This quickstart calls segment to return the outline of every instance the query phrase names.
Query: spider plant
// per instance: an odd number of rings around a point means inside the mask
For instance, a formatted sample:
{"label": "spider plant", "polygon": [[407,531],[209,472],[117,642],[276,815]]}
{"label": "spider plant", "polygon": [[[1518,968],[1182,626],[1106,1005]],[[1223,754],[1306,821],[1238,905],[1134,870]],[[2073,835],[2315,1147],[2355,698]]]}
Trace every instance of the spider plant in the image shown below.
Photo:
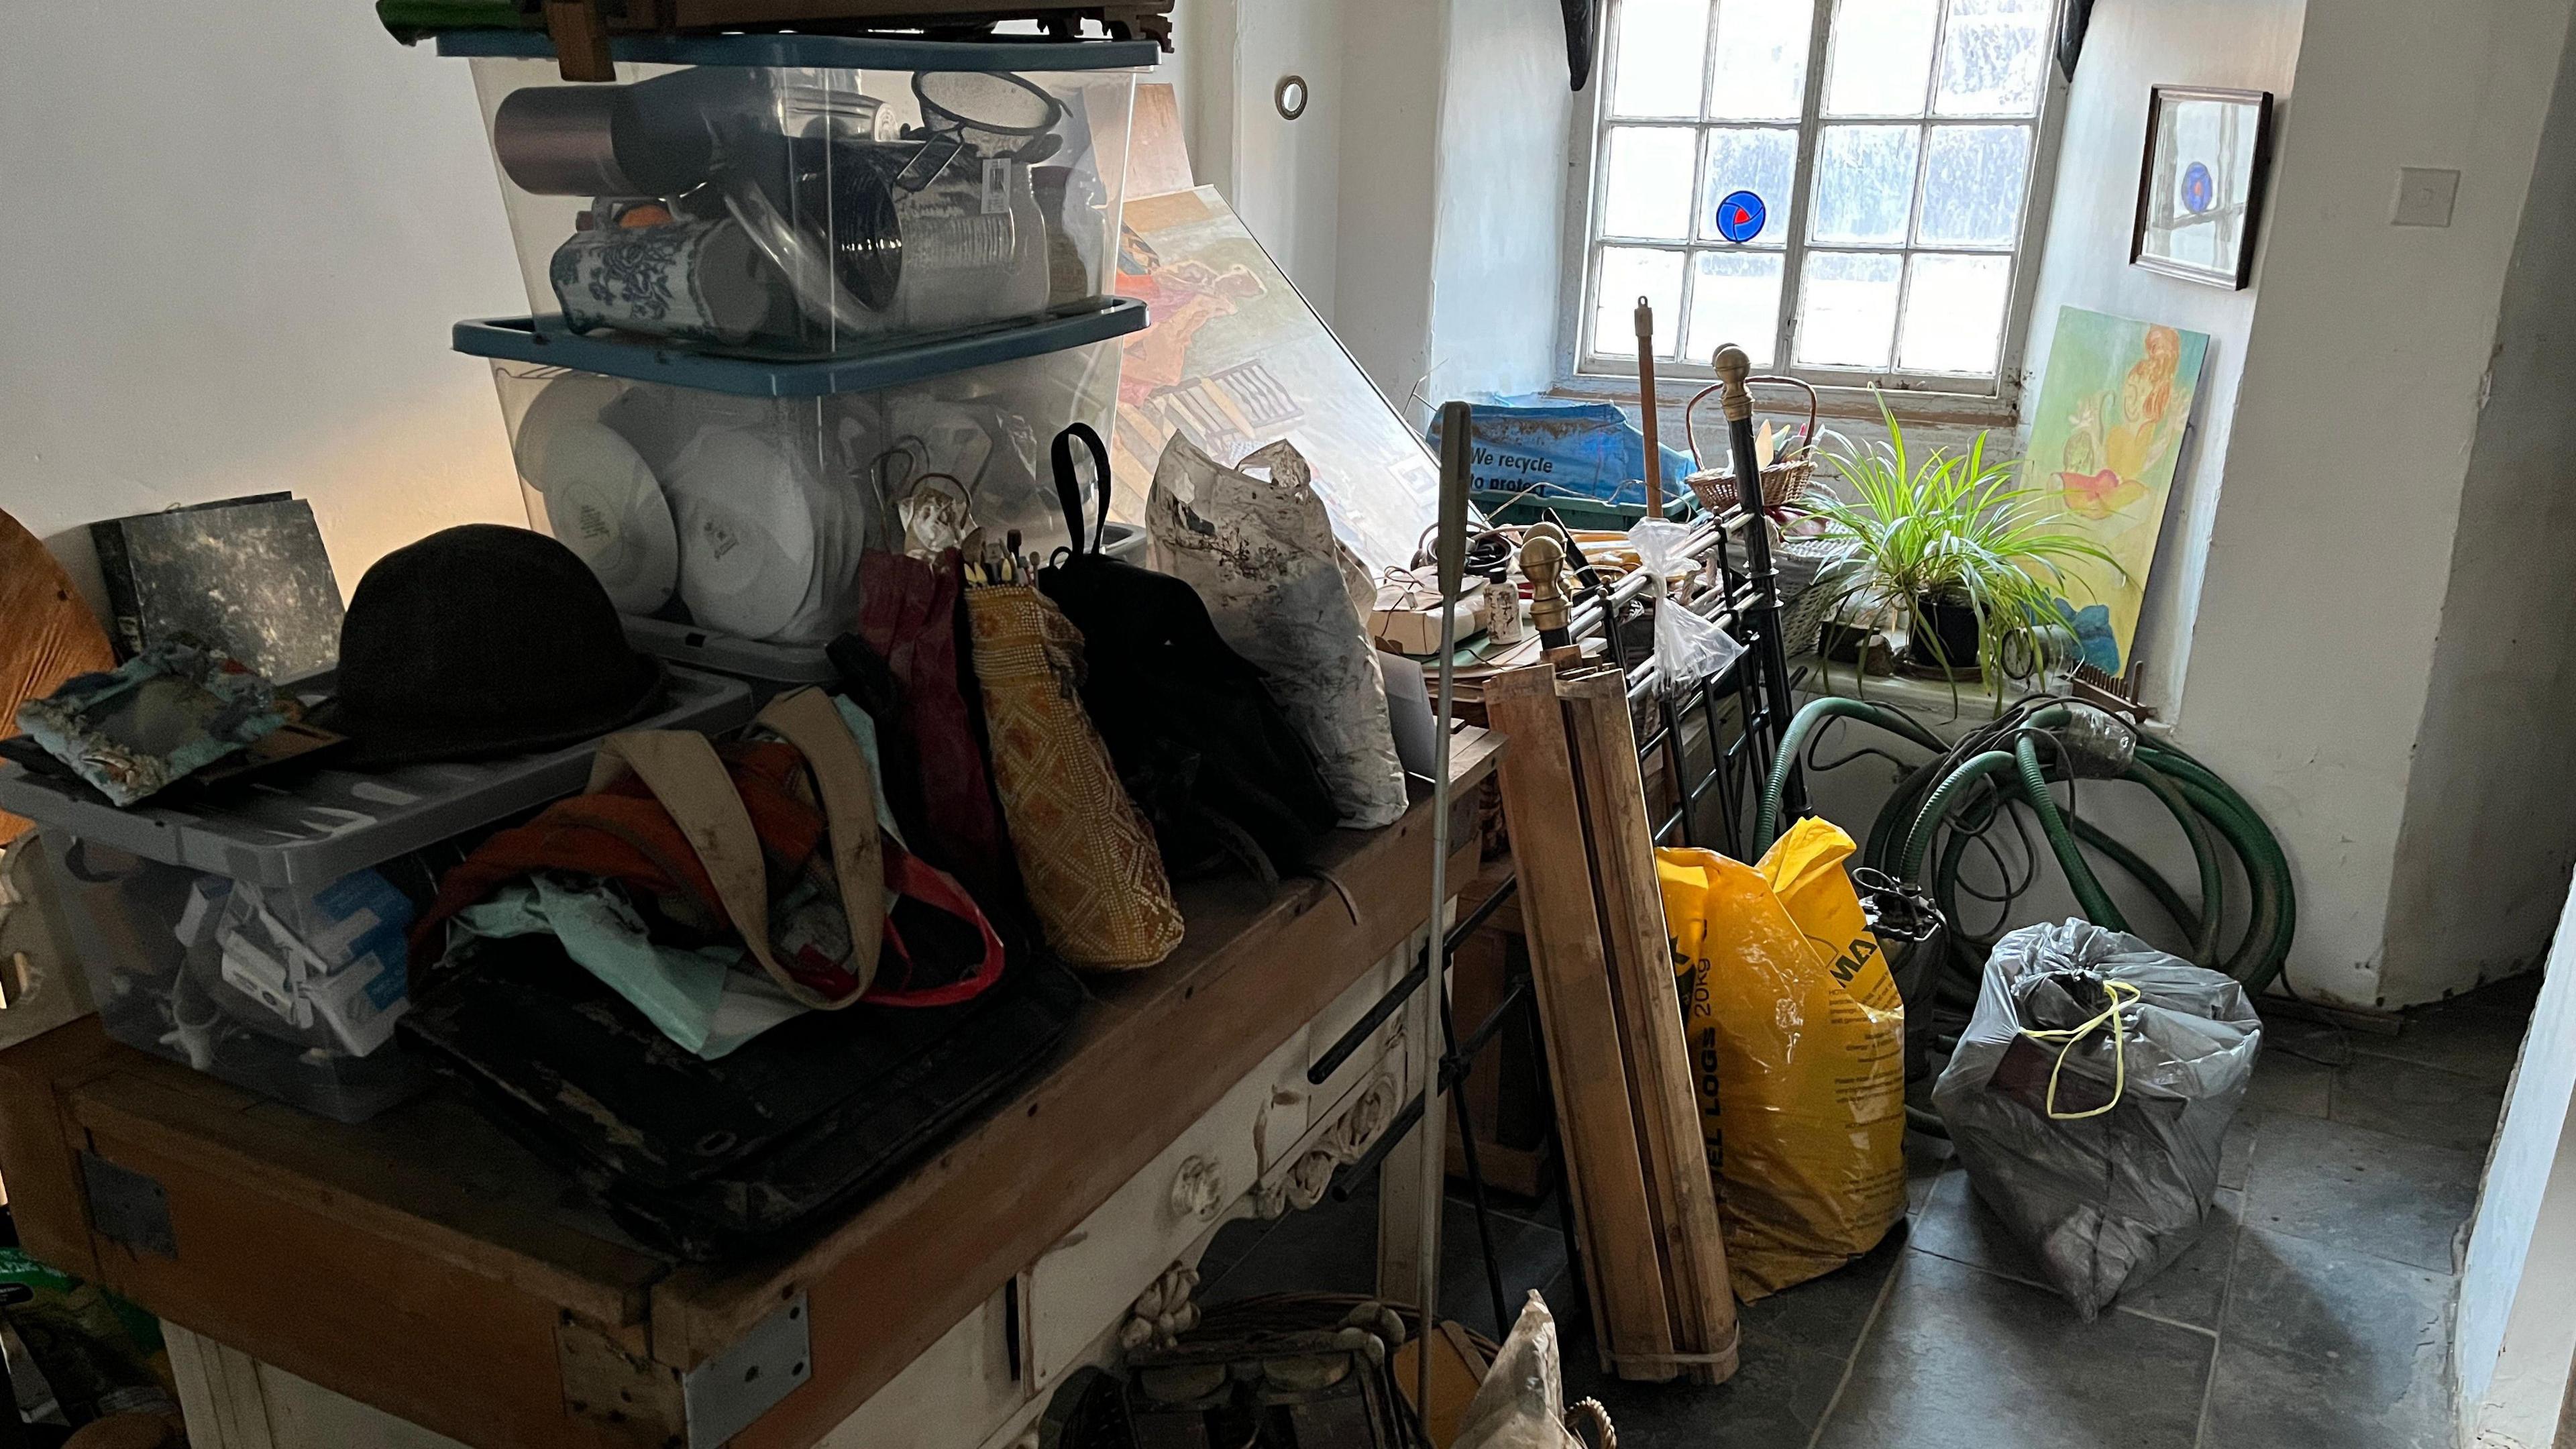
{"label": "spider plant", "polygon": [[2097,542],[2069,527],[2048,491],[2015,485],[2015,466],[1987,458],[1986,433],[1981,430],[1964,453],[1910,451],[1902,428],[1882,397],[1878,399],[1888,441],[1861,449],[1834,435],[1823,457],[1842,480],[1838,497],[1819,490],[1801,503],[1825,524],[1819,540],[1843,554],[1820,572],[1814,586],[1832,591],[1831,617],[1893,618],[1907,630],[1910,656],[1952,679],[1978,661],[1950,659],[1931,614],[1937,607],[1965,607],[1974,612],[1979,650],[1998,701],[2003,691],[2005,646],[2019,645],[2041,670],[2067,656],[2056,602],[2070,587],[2063,567],[2082,560],[2121,567]]}

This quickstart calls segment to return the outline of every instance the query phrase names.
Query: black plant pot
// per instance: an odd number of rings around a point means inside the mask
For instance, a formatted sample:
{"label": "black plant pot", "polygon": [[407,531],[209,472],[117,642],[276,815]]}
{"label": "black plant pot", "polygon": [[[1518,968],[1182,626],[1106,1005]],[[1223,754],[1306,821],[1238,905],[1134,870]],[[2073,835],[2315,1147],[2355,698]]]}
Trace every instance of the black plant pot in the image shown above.
{"label": "black plant pot", "polygon": [[1976,610],[1964,600],[1917,598],[1915,605],[1915,623],[1931,637],[1910,642],[1907,662],[1910,671],[1935,677],[1974,678],[1980,675],[1981,630]]}

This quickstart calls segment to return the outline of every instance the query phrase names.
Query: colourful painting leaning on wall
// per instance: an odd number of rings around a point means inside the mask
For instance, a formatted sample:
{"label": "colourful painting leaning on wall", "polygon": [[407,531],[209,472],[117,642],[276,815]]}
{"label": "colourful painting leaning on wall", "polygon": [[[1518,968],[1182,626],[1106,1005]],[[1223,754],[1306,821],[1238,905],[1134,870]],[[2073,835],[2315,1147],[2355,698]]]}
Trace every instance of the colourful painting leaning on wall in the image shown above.
{"label": "colourful painting leaning on wall", "polygon": [[2062,308],[2032,418],[2030,441],[2024,456],[2025,486],[2056,496],[2070,526],[2094,539],[2117,560],[2118,567],[2087,559],[2067,559],[2058,610],[2077,636],[2084,659],[2116,677],[2128,666],[2150,567],[2208,346],[2207,335],[2069,307]]}

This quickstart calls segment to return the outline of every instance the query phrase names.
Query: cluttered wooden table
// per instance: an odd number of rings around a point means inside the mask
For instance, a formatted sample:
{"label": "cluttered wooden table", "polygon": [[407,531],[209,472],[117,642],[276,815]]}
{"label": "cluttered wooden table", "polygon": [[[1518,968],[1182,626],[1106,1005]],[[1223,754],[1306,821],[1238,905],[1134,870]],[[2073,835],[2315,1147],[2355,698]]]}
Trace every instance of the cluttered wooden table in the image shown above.
{"label": "cluttered wooden table", "polygon": [[[1338,833],[1315,870],[1266,896],[1247,879],[1182,889],[1187,943],[1160,967],[1101,981],[1056,1063],[872,1202],[751,1261],[693,1265],[643,1249],[586,1206],[574,1185],[455,1098],[439,1093],[358,1126],[326,1121],[108,1040],[88,1017],[0,1053],[0,1152],[18,1225],[31,1252],[130,1297],[179,1328],[400,1420],[479,1447],[680,1444],[973,1443],[1036,1414],[1047,1389],[1115,1331],[1130,1302],[1224,1219],[1260,1198],[1275,1212],[1287,1173],[1317,1151],[1351,1153],[1417,1087],[1429,1054],[1403,1049],[1401,1013],[1320,1083],[1307,1070],[1403,972],[1425,929],[1434,821],[1419,783],[1409,813],[1381,831]],[[912,1365],[938,1360],[936,1382],[905,1386],[942,1402],[947,1430],[841,1428]],[[1454,766],[1463,811],[1501,753],[1502,736],[1462,726]],[[1473,877],[1476,831],[1457,829],[1450,880]],[[1383,1252],[1406,1265],[1431,1245],[1392,1242]],[[1154,1169],[1182,1148],[1177,1177]],[[1068,1254],[1080,1272],[1050,1272]]]}

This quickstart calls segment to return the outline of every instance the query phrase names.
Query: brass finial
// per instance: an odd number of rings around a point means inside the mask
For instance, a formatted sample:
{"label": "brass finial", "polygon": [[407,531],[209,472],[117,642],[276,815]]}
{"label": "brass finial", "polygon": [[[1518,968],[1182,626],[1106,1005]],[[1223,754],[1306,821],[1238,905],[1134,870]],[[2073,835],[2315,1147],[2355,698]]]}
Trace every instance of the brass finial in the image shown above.
{"label": "brass finial", "polygon": [[1564,538],[1550,525],[1538,524],[1525,531],[1519,551],[1519,563],[1522,574],[1531,584],[1530,626],[1543,633],[1567,629],[1572,611],[1563,576],[1567,555]]}
{"label": "brass finial", "polygon": [[1721,405],[1724,415],[1731,421],[1748,421],[1752,416],[1753,402],[1747,383],[1751,368],[1748,355],[1737,345],[1725,344],[1716,349],[1712,364],[1722,383]]}

